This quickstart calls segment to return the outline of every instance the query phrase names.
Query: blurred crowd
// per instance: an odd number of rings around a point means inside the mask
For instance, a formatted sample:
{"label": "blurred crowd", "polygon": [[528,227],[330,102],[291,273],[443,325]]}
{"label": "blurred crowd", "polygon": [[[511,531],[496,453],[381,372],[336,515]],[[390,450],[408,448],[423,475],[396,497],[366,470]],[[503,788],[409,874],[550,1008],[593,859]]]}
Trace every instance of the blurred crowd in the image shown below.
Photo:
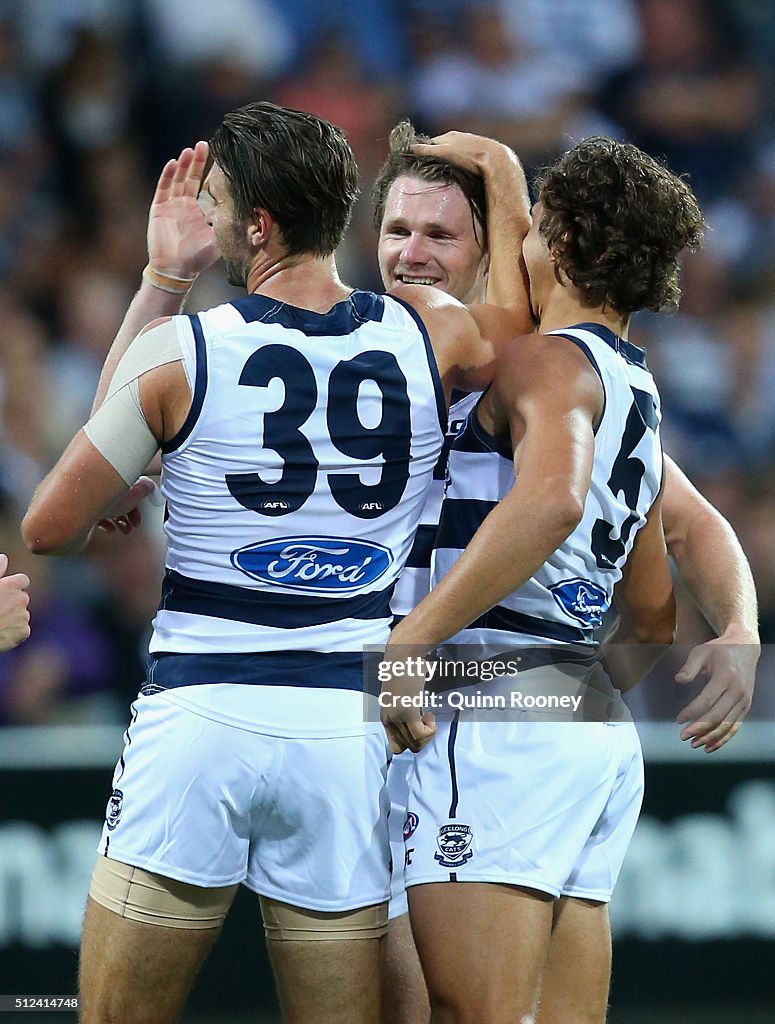
{"label": "blurred crowd", "polygon": [[[367,193],[394,123],[404,115],[430,135],[452,128],[492,135],[512,145],[531,171],[586,134],[605,133],[633,140],[690,178],[710,224],[705,248],[684,267],[682,310],[668,319],[644,317],[633,325],[633,339],[647,345],[665,404],[664,446],[735,527],[751,560],[760,593],[763,641],[775,641],[775,4],[768,0],[337,0],[123,0],[0,0],[0,542],[13,570],[30,574],[33,637],[0,660],[0,723],[121,722],[144,674],[144,654],[162,572],[160,523],[127,537],[102,535],[78,559],[35,559],[22,550],[17,524],[35,486],[88,415],[100,367],[145,265],[145,217],[158,170],[184,146],[211,135],[225,111],[261,97],[324,115],[345,129],[362,169],[362,196],[339,260],[343,278],[353,286],[380,289]],[[192,312],[233,295],[216,267],[199,279],[187,307]],[[709,634],[697,612],[682,604],[680,640],[689,644]]]}

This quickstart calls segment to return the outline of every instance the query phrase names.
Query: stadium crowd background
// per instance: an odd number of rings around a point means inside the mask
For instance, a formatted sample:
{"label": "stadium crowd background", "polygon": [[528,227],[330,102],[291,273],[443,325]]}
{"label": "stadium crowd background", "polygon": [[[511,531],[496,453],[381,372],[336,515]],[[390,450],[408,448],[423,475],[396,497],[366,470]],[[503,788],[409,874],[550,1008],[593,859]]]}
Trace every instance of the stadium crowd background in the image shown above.
{"label": "stadium crowd background", "polygon": [[[511,144],[532,170],[584,135],[603,132],[631,139],[689,176],[710,224],[705,249],[686,264],[681,312],[660,322],[645,316],[634,324],[633,338],[645,344],[664,398],[664,446],[737,529],[758,581],[763,643],[775,641],[775,7],[769,0],[381,0],[123,0],[0,0],[0,550],[8,552],[12,569],[31,576],[32,639],[0,660],[0,724],[81,722],[122,723],[143,675],[144,653],[162,571],[160,523],[125,538],[101,535],[79,559],[33,559],[21,546],[17,526],[34,488],[88,414],[100,367],[145,263],[145,218],[156,176],[166,159],[213,131],[224,112],[260,96],[323,115],[345,128],[362,170],[362,199],[338,261],[348,284],[380,290],[368,195],[392,125],[406,114],[431,135],[452,128],[489,134]],[[232,294],[217,266],[197,282],[187,309],[204,308]],[[679,641],[690,644],[710,634],[686,600],[681,605]],[[763,696],[758,715],[774,713],[773,698]]]}

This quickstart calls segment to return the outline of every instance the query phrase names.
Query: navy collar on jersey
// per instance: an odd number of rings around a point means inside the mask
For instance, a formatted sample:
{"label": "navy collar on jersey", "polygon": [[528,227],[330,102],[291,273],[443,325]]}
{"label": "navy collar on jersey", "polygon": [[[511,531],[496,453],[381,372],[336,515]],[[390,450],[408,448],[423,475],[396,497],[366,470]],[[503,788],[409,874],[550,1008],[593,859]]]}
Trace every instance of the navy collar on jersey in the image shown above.
{"label": "navy collar on jersey", "polygon": [[[601,324],[590,322],[584,322],[568,326],[567,330],[585,330],[593,333],[616,352],[620,354],[630,363],[648,370],[645,350],[620,337],[607,327]],[[555,333],[562,333],[561,329]]]}
{"label": "navy collar on jersey", "polygon": [[341,336],[350,334],[367,321],[382,321],[384,306],[384,298],[374,293],[355,290],[347,298],[336,304],[325,314],[293,306],[260,294],[252,294],[231,302],[246,322],[260,322],[278,324],[283,327],[298,330],[308,336]]}

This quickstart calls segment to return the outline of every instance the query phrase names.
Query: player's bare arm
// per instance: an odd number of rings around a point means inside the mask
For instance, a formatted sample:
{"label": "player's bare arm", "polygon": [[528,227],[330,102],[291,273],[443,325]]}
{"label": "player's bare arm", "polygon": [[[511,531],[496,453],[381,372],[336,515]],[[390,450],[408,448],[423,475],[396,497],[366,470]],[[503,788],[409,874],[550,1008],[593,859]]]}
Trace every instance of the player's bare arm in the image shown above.
{"label": "player's bare arm", "polygon": [[668,549],[691,596],[717,635],[715,639],[694,648],[676,677],[679,683],[691,683],[701,674],[710,676],[701,693],[679,713],[678,721],[685,724],[680,737],[711,754],[735,735],[751,706],[760,647],[755,585],[748,561],[730,524],[697,490],[674,462],[666,457],[663,520]]}
{"label": "player's bare arm", "polygon": [[393,632],[390,645],[411,644],[428,650],[447,639],[522,585],[566,538],[580,521],[589,484],[594,448],[594,428],[603,408],[603,386],[587,358],[573,345],[562,338],[534,335],[517,339],[506,348],[499,362],[494,384],[477,409],[484,430],[510,440],[514,453],[515,485],[488,516],[452,570]]}
{"label": "player's bare arm", "polygon": [[131,303],[103,366],[92,410],[96,410],[103,401],[119,361],[140,330],[157,318],[178,313],[187,294],[197,275],[214,263],[218,256],[214,235],[197,201],[203,176],[209,157],[209,148],[207,142],[198,142],[194,148],[185,148],[178,157],[167,162],[159,177],[150,208],[147,235],[149,263],[140,288]]}
{"label": "player's bare arm", "polygon": [[514,151],[496,140],[468,133],[452,131],[433,138],[433,145],[416,145],[413,151],[422,156],[441,157],[473,173],[481,175],[485,184],[487,219],[488,266],[486,302],[510,310],[518,319],[517,328],[520,333],[527,333],[534,327],[529,296],[529,284],[522,251],[522,242],[531,224],[529,193],[523,167]]}
{"label": "player's bare arm", "polygon": [[97,521],[135,515],[138,503],[153,490],[153,483],[141,474],[161,443],[179,431],[190,406],[191,396],[179,353],[174,347],[175,323],[166,318],[142,330],[117,366],[105,398],[87,425],[77,433],[55,466],[37,488],[22,523],[22,534],[28,547],[37,554],[73,554],[83,549],[88,543]]}
{"label": "player's bare arm", "polygon": [[[212,264],[218,256],[214,235],[198,202],[202,180],[209,158],[209,145],[199,141],[194,148],[185,148],[177,158],[169,160],[161,171],[150,207],[147,233],[148,261],[139,290],[132,300],[103,366],[92,408],[92,414],[102,405],[119,362],[133,340],[142,329],[156,320],[179,312],[198,274]],[[119,515],[103,518],[98,525],[107,532],[130,533],[142,521],[138,504]],[[149,472],[158,472],[158,468],[148,468]],[[145,493],[142,484],[137,493]]]}
{"label": "player's bare arm", "polygon": [[619,617],[616,624],[601,646],[600,657],[616,687],[624,692],[636,685],[666,652],[673,641],[676,621],[675,603],[662,523],[662,491],[649,512],[645,525],[638,531],[632,550],[625,563],[621,578],[614,591],[614,601]]}

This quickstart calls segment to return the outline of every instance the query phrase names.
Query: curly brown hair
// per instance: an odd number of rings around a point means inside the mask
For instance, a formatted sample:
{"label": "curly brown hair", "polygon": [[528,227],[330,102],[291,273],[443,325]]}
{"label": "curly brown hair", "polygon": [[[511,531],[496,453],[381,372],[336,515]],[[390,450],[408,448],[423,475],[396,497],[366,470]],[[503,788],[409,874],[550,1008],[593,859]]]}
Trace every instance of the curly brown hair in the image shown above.
{"label": "curly brown hair", "polygon": [[475,236],[482,234],[482,248],[486,248],[486,194],[483,180],[480,175],[471,173],[440,158],[420,156],[413,153],[411,147],[416,144],[427,144],[432,142],[430,136],[419,134],[408,120],[402,120],[391,131],[389,138],[389,156],[380,169],[372,189],[373,221],[376,231],[380,233],[389,189],[398,177],[407,175],[444,186],[457,185],[468,201],[471,211]]}
{"label": "curly brown hair", "polygon": [[624,315],[645,308],[656,312],[674,310],[679,302],[679,256],[683,249],[697,249],[701,243],[705,223],[696,199],[688,184],[653,158],[633,145],[602,137],[591,137],[576,145],[540,175],[536,182],[537,196],[544,210],[540,231],[554,257],[556,278],[561,281],[563,273],[584,296],[584,304],[593,307],[610,307]]}

